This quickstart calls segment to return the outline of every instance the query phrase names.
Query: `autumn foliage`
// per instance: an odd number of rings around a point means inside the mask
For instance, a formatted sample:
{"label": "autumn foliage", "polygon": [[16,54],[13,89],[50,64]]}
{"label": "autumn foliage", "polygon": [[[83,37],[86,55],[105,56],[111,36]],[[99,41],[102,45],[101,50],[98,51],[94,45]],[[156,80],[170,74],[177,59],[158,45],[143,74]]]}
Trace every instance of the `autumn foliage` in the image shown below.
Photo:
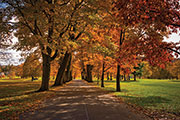
{"label": "autumn foliage", "polygon": [[[178,30],[180,26],[180,14],[179,10],[180,6],[178,0],[99,0],[66,0],[62,1],[50,0],[22,1],[2,0],[3,7],[0,8],[2,14],[0,27],[5,30],[0,32],[3,41],[0,41],[3,44],[5,38],[10,37],[13,33],[18,39],[18,43],[13,47],[18,50],[27,51],[33,51],[33,53],[41,55],[42,67],[42,83],[39,91],[45,91],[49,89],[49,82],[50,76],[56,76],[55,85],[63,85],[59,83],[65,83],[73,77],[76,78],[81,74],[82,78],[88,80],[92,80],[92,76],[95,76],[103,81],[105,73],[112,76],[116,76],[117,82],[117,91],[120,91],[120,83],[121,75],[125,76],[137,72],[135,68],[143,61],[146,61],[153,66],[158,66],[165,69],[165,64],[172,61],[174,57],[173,52],[178,56],[179,52],[179,43],[168,43],[163,41],[163,38]],[[11,21],[13,17],[14,21]]]}

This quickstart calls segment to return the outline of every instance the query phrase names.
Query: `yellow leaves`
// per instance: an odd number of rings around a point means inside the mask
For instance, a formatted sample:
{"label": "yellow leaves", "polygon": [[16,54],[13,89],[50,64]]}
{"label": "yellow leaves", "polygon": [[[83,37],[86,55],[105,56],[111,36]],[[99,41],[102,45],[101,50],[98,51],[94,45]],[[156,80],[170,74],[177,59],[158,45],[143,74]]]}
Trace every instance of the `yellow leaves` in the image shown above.
{"label": "yellow leaves", "polygon": [[77,48],[78,46],[79,45],[75,42],[71,41],[67,41],[66,43],[67,47],[68,50],[71,51]]}

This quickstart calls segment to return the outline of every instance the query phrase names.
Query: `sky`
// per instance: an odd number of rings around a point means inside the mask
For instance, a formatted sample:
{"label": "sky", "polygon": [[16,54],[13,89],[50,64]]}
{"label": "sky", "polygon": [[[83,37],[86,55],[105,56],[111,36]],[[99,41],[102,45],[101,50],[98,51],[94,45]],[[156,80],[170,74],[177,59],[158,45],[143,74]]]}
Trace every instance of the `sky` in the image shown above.
{"label": "sky", "polygon": [[176,34],[177,33],[173,33],[173,34],[169,36],[169,38],[164,37],[164,41],[171,42],[180,42],[180,34],[179,36],[180,33]]}
{"label": "sky", "polygon": [[[19,60],[23,60],[20,58],[22,58],[20,54],[22,53],[20,51],[12,50],[8,50],[5,52],[10,53],[11,53],[11,56],[7,59],[0,58],[0,65],[8,65],[9,64],[18,65],[22,63],[23,62]],[[169,38],[164,37],[164,41],[171,42],[180,42],[180,36],[178,32],[178,34],[174,33],[173,34],[169,36]],[[17,38],[14,37],[13,40],[14,42],[18,41]],[[1,49],[0,51],[1,53]]]}

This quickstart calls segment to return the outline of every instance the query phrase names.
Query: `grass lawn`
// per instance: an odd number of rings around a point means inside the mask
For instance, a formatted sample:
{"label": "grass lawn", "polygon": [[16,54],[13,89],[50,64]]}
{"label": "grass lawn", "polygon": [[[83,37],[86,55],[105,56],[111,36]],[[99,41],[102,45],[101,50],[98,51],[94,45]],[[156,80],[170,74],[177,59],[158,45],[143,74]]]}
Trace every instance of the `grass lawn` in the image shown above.
{"label": "grass lawn", "polygon": [[[141,80],[137,80],[137,82],[132,81],[126,82],[121,82],[121,88],[122,92],[116,92],[112,93],[123,99],[123,101],[124,101],[131,104],[142,107],[155,110],[162,110],[164,111],[173,113],[178,114],[180,115],[180,81],[172,80],[165,80],[147,79],[139,79]],[[116,84],[115,81],[105,81],[105,90],[114,91],[115,91]]]}
{"label": "grass lawn", "polygon": [[[17,78],[11,79],[7,79],[7,78],[5,79],[0,79],[0,119],[1,120],[6,119],[4,120],[11,119],[17,119],[18,115],[24,111],[37,109],[39,104],[40,103],[44,100],[45,100],[56,95],[55,88],[51,89],[48,91],[39,93],[34,91],[38,90],[38,89],[40,86],[41,81],[40,80],[36,81],[38,80],[32,82],[31,79],[32,78],[26,79]],[[52,85],[54,81],[50,81],[50,85]]]}

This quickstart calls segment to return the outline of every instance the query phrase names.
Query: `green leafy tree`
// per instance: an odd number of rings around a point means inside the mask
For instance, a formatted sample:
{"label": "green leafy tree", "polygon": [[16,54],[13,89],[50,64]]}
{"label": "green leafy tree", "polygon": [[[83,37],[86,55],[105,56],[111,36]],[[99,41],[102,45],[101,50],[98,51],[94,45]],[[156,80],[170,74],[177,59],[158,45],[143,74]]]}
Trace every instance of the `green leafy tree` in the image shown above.
{"label": "green leafy tree", "polygon": [[134,81],[136,81],[136,78],[137,76],[140,77],[142,76],[143,68],[144,64],[143,63],[139,63],[137,67],[134,67],[135,71],[132,73],[134,76]]}

